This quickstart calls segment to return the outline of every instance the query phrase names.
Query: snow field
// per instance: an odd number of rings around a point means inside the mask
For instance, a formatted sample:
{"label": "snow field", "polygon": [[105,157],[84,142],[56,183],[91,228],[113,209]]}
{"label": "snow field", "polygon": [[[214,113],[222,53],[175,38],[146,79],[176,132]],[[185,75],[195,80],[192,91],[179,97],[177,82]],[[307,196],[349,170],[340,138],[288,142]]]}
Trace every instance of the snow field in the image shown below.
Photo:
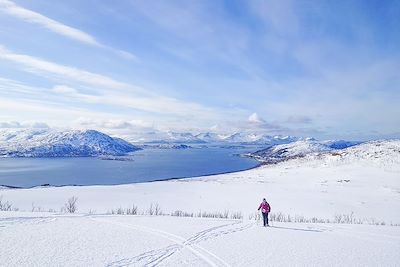
{"label": "snow field", "polygon": [[276,223],[271,227],[265,229],[253,221],[243,220],[223,220],[200,218],[188,218],[164,216],[122,216],[100,215],[40,215],[36,218],[31,214],[1,212],[0,217],[0,240],[1,244],[0,256],[3,266],[156,266],[314,266],[397,266],[400,262],[400,227],[360,225],[314,224]]}

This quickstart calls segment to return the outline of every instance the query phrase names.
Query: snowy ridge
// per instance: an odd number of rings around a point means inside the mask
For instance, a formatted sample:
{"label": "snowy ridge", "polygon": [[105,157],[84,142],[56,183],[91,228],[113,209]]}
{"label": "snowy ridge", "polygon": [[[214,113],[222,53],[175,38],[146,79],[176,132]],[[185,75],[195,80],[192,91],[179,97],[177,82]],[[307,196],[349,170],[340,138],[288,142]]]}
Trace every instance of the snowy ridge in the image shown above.
{"label": "snowy ridge", "polygon": [[[167,216],[109,216],[105,215],[67,216],[54,214],[17,212],[0,214],[0,226],[3,230],[0,239],[4,247],[2,251],[1,259],[5,266],[175,266],[397,266],[399,262],[398,253],[398,240],[400,231],[398,227],[380,226],[299,224],[293,223],[276,223],[267,229],[260,226],[258,222],[221,220],[208,220],[196,218],[179,218]],[[265,247],[267,240],[270,245],[264,257],[259,256],[261,248]],[[32,240],[41,240],[32,246]]]}
{"label": "snowy ridge", "polygon": [[100,132],[93,130],[77,131],[59,131],[43,129],[37,130],[26,129],[12,130],[9,129],[0,131],[0,156],[5,157],[60,157],[83,156],[114,155],[122,155],[139,149],[127,142],[119,138],[114,138]]}
{"label": "snowy ridge", "polygon": [[305,140],[300,140],[292,143],[276,145],[247,155],[263,162],[268,163],[274,163],[290,159],[296,158],[303,157],[307,155],[314,154],[313,155],[331,151],[341,149],[359,144],[359,142],[353,142],[338,140],[340,141],[317,141],[313,139],[307,139]]}
{"label": "snowy ridge", "polygon": [[376,141],[372,141],[343,149],[339,150],[331,151],[327,153],[319,155],[308,155],[304,160],[314,164],[325,164],[334,165],[341,164],[360,163],[366,165],[372,165],[383,169],[400,171],[400,140],[378,140]]}
{"label": "snowy ridge", "polygon": [[[247,155],[265,163],[276,163],[290,160],[295,164],[311,164],[316,166],[327,165],[347,164],[352,163],[374,164],[384,168],[385,166],[391,168],[400,166],[400,140],[378,140],[364,143],[337,141],[298,141],[293,143],[282,145],[278,145]],[[343,148],[346,144],[348,146]]]}
{"label": "snowy ridge", "polygon": [[351,159],[356,158],[360,160],[371,159],[373,158],[385,160],[392,159],[399,159],[400,151],[400,140],[380,140],[376,141],[372,141],[348,148],[337,152],[337,155],[339,155],[343,158],[347,158]]}

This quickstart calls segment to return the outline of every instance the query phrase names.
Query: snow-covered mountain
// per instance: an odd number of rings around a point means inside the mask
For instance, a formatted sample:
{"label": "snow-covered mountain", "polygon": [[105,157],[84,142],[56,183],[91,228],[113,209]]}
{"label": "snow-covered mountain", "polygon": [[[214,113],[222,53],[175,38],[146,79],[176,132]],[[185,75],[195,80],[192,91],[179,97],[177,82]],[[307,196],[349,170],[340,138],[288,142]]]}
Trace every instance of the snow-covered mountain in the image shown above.
{"label": "snow-covered mountain", "polygon": [[170,143],[174,143],[193,144],[198,144],[205,143],[205,141],[193,135],[192,133],[186,132],[181,133],[177,132],[167,132],[166,135],[165,141],[169,142]]}
{"label": "snow-covered mountain", "polygon": [[309,161],[318,163],[318,160],[321,160],[325,162],[339,162],[342,164],[347,164],[351,163],[360,162],[367,165],[377,165],[385,170],[388,165],[391,169],[393,167],[398,169],[400,165],[400,140],[380,140],[372,141],[353,146],[343,149],[331,151],[329,153],[325,153],[318,156],[314,155],[310,155],[305,158]]}
{"label": "snow-covered mountain", "polygon": [[84,156],[113,155],[122,155],[139,149],[138,148],[120,138],[114,138],[100,132],[93,130],[89,130],[81,131],[77,130],[71,131],[59,131],[44,129],[35,130],[31,129],[7,129],[0,131],[0,156],[5,157],[61,157]]}
{"label": "snow-covered mountain", "polygon": [[[268,147],[268,148],[254,153],[249,156],[264,161],[275,162],[312,153],[342,149],[357,144],[357,142],[341,141],[317,141],[312,138],[301,138],[290,136],[271,136],[264,134],[244,132],[239,132],[231,134],[221,134],[209,132],[197,134],[193,134],[188,132],[166,132],[156,131],[132,135],[128,138],[123,139],[112,137],[100,132],[93,130],[89,130],[81,131],[77,130],[67,131],[59,131],[48,129],[4,129],[0,131],[0,156],[7,157],[48,157],[114,155],[122,155],[150,145],[154,148],[167,148],[176,149],[189,148],[189,145],[218,145],[222,146],[255,145]],[[139,144],[136,146],[131,144]]]}
{"label": "snow-covered mountain", "polygon": [[204,133],[200,133],[194,136],[197,138],[207,143],[214,143],[221,142],[225,136],[216,133],[210,132],[206,132]]}
{"label": "snow-covered mountain", "polygon": [[238,132],[227,134],[223,134],[211,132],[204,132],[195,134],[188,132],[174,132],[170,131],[166,132],[158,131],[150,131],[152,132],[137,133],[123,138],[133,143],[146,144],[217,144],[256,145],[269,145],[284,144],[300,140],[300,138],[289,136],[272,136],[264,134],[244,132]]}
{"label": "snow-covered mountain", "polygon": [[196,137],[200,138],[208,143],[232,143],[246,145],[270,145],[283,144],[293,142],[299,140],[299,138],[291,136],[272,136],[264,134],[244,132],[236,132],[236,133],[225,135],[212,133],[208,133],[196,135]]}
{"label": "snow-covered mountain", "polygon": [[266,163],[274,163],[290,159],[302,157],[312,154],[316,154],[318,155],[322,153],[339,150],[360,144],[360,142],[356,142],[339,140],[318,141],[314,139],[307,139],[305,140],[301,140],[285,144],[275,145],[265,149],[249,154],[247,155],[249,156]]}
{"label": "snow-covered mountain", "polygon": [[169,131],[168,132],[156,131],[150,131],[152,132],[137,133],[129,135],[131,136],[126,136],[125,139],[130,142],[138,144],[203,144],[207,142],[199,138],[191,133],[187,132],[182,133]]}

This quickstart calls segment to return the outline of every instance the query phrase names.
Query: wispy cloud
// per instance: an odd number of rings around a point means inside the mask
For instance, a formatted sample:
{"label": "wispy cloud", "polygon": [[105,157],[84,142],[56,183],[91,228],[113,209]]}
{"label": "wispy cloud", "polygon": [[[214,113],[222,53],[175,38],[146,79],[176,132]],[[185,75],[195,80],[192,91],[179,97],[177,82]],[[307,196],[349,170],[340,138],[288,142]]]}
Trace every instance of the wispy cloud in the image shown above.
{"label": "wispy cloud", "polygon": [[95,119],[89,118],[81,117],[74,121],[74,124],[87,128],[91,128],[109,130],[113,130],[121,132],[127,130],[139,131],[154,130],[155,128],[154,124],[150,122],[138,119]]}
{"label": "wispy cloud", "polygon": [[0,97],[0,105],[2,108],[2,115],[6,117],[17,117],[22,121],[44,121],[52,126],[65,127],[74,119],[82,116],[99,119],[104,118],[110,118],[118,119],[118,114],[104,112],[94,111],[83,108],[73,106],[59,103],[55,103],[45,100],[44,96],[42,100],[35,99],[19,98],[17,99],[5,97]]}
{"label": "wispy cloud", "polygon": [[[80,88],[82,85],[96,88],[96,94],[88,94],[80,92],[79,89],[64,85],[56,85],[52,90],[53,93],[75,98],[76,100],[94,104],[109,105],[128,108],[135,110],[140,110],[157,114],[161,118],[167,115],[189,119],[194,117],[199,121],[219,118],[223,117],[232,112],[225,110],[219,110],[188,101],[181,101],[175,98],[165,96],[151,92],[142,88],[118,81],[107,76],[98,74],[75,68],[58,64],[27,55],[13,53],[12,51],[0,46],[0,59],[4,59],[23,66],[23,70],[28,71],[59,82],[63,81],[69,84],[76,84]],[[19,91],[21,87],[17,83],[13,83]],[[29,90],[29,86],[21,86],[25,90]]]}
{"label": "wispy cloud", "polygon": [[57,34],[61,35],[65,37],[85,44],[97,47],[106,49],[112,51],[116,54],[126,59],[132,60],[136,60],[138,58],[136,56],[129,52],[112,48],[99,42],[96,38],[89,34],[83,31],[69,26],[38,13],[20,6],[11,1],[5,0],[0,0],[0,12],[7,14],[27,22],[41,26]]}
{"label": "wispy cloud", "polygon": [[70,27],[59,22],[42,15],[38,13],[22,7],[15,4],[14,2],[6,0],[0,0],[0,10],[7,14],[23,20],[27,22],[39,25],[48,29],[56,33],[83,43],[100,47],[104,47],[94,37],[82,31],[72,27]]}
{"label": "wispy cloud", "polygon": [[44,122],[34,121],[25,121],[21,122],[15,121],[11,121],[9,122],[0,122],[0,128],[27,128],[44,129],[49,128],[49,126],[48,124]]}
{"label": "wispy cloud", "polygon": [[27,55],[14,53],[11,51],[0,45],[0,58],[8,60],[22,65],[28,67],[25,70],[37,73],[50,75],[49,74],[57,75],[64,78],[70,79],[87,84],[97,86],[108,87],[118,89],[128,88],[126,84],[116,81],[106,76],[97,74],[72,67],[62,65],[47,61],[42,59]]}

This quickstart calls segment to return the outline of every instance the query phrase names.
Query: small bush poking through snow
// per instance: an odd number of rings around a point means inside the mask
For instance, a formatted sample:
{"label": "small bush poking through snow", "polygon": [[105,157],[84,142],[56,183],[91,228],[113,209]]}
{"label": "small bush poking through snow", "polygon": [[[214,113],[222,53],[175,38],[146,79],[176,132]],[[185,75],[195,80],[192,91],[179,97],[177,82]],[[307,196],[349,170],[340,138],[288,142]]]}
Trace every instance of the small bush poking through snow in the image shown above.
{"label": "small bush poking through snow", "polygon": [[185,212],[180,210],[177,210],[175,211],[170,214],[171,216],[182,217],[194,217],[194,213]]}
{"label": "small bush poking through snow", "polygon": [[137,215],[138,209],[136,205],[135,207],[134,203],[131,208],[127,208],[126,210],[126,214],[129,215]]}
{"label": "small bush poking through snow", "polygon": [[133,204],[132,207],[124,208],[120,207],[116,209],[112,209],[112,210],[107,212],[108,214],[129,215],[137,215],[138,213],[138,208],[137,206]]}
{"label": "small bush poking through snow", "polygon": [[74,195],[73,197],[69,198],[67,202],[63,205],[65,206],[61,209],[63,212],[71,213],[75,213],[77,210],[77,199]]}
{"label": "small bush poking through snow", "polygon": [[230,218],[233,219],[243,219],[243,214],[240,212],[233,212],[232,214],[231,212]]}
{"label": "small bush poking through snow", "polygon": [[229,219],[243,219],[243,216],[241,212],[232,212],[232,213],[228,210],[223,211],[225,212],[212,212],[200,211],[196,213],[183,211],[181,210],[176,210],[170,214],[170,216],[183,217],[189,217],[208,218]]}
{"label": "small bush poking through snow", "polygon": [[334,217],[334,223],[345,223],[349,224],[358,223],[360,222],[354,218],[354,214],[353,212],[349,214],[336,214]]}
{"label": "small bush poking through snow", "polygon": [[17,209],[12,207],[12,203],[8,202],[9,201],[4,202],[2,198],[4,197],[0,196],[0,211],[10,211],[14,210],[15,211],[19,209]]}
{"label": "small bush poking through snow", "polygon": [[196,217],[208,218],[213,218],[228,219],[229,213],[228,211],[220,212],[207,212],[203,211],[203,212],[200,211],[197,215]]}
{"label": "small bush poking through snow", "polygon": [[159,215],[163,215],[163,214],[160,207],[158,203],[151,203],[151,204],[147,212],[149,215],[153,215],[157,216]]}
{"label": "small bush poking through snow", "polygon": [[[295,215],[294,217],[288,214],[285,214],[281,212],[276,213],[269,213],[269,220],[273,222],[284,222],[307,223],[324,223],[347,224],[357,224],[380,225],[386,225],[386,223],[382,221],[379,221],[373,218],[366,219],[366,218],[363,219],[355,218],[353,211],[349,214],[336,214],[333,220],[317,218],[318,217],[307,218],[301,215]],[[261,216],[259,212],[256,212],[249,215],[249,220],[254,220],[258,221],[261,220]]]}

